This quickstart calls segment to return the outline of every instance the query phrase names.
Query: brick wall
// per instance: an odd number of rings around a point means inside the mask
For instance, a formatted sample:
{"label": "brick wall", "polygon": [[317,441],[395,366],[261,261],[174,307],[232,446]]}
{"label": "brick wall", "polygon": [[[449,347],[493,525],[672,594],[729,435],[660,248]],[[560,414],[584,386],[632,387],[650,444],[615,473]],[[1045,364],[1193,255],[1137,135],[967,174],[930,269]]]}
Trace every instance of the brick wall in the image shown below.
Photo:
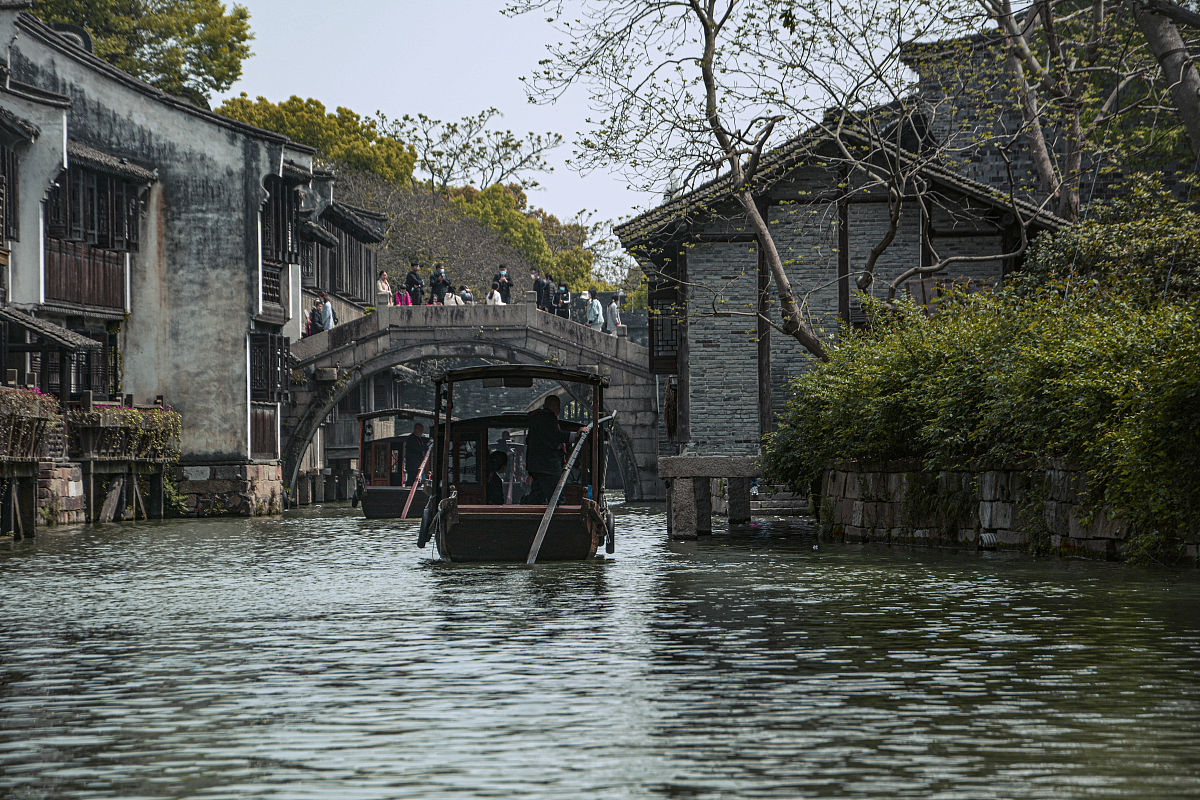
{"label": "brick wall", "polygon": [[[713,243],[709,242],[688,251],[689,305],[689,360],[691,440],[698,452],[728,455],[757,453],[759,445],[756,319],[731,312],[753,313],[757,306],[758,257],[756,245],[749,243]],[[714,298],[718,312],[713,313]]]}

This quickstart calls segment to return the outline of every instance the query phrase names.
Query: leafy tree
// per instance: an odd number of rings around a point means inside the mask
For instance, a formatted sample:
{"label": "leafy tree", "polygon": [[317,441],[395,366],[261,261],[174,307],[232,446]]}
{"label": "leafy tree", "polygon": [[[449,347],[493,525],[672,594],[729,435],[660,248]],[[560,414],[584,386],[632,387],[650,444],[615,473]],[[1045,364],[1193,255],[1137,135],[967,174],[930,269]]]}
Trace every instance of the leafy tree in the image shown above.
{"label": "leafy tree", "polygon": [[339,107],[332,113],[318,100],[293,96],[276,104],[261,96],[252,100],[243,92],[238,97],[230,98],[216,110],[220,113],[243,122],[281,133],[298,142],[314,147],[327,162],[344,166],[353,170],[370,172],[393,184],[407,185],[412,176],[416,156],[411,147],[383,131],[375,119],[363,117],[348,108]]}
{"label": "leafy tree", "polygon": [[532,265],[541,270],[552,269],[555,265],[554,258],[538,221],[525,213],[525,194],[511,188],[496,184],[479,192],[469,187],[460,191],[453,199],[454,204],[467,215],[495,230],[505,242],[523,254]]}
{"label": "leafy tree", "polygon": [[92,36],[96,55],[168,93],[205,105],[212,94],[225,91],[240,78],[243,61],[251,55],[250,43],[253,38],[247,8],[236,3],[227,7],[221,0],[34,0],[33,13],[46,22],[79,25],[88,29]]}
{"label": "leafy tree", "polygon": [[378,114],[381,125],[393,138],[410,143],[417,154],[417,169],[424,178],[422,184],[431,191],[445,193],[453,187],[470,186],[485,188],[497,184],[513,184],[525,189],[538,185],[531,175],[552,170],[544,155],[561,144],[562,137],[555,133],[537,134],[531,132],[520,138],[510,130],[500,130],[489,127],[494,119],[503,115],[494,107],[456,121],[442,121],[420,114],[390,120],[382,114]]}

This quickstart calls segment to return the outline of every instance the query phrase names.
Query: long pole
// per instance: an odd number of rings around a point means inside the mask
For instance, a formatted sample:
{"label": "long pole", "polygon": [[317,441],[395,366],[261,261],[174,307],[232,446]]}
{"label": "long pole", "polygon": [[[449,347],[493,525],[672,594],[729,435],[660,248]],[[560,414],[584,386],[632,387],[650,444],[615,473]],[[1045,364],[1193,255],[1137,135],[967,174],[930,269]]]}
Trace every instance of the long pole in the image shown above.
{"label": "long pole", "polygon": [[[567,479],[577,459],[588,436],[594,428],[590,428],[582,434],[573,450],[549,502],[533,541],[527,561],[527,566],[531,566],[535,563],[545,537],[551,519]],[[610,422],[616,417],[616,411],[610,416],[598,421],[594,427]]]}
{"label": "long pole", "polygon": [[435,441],[431,441],[427,449],[416,476],[414,477],[412,486],[407,498],[402,512],[401,519],[407,518],[407,516],[427,463],[432,453]]}

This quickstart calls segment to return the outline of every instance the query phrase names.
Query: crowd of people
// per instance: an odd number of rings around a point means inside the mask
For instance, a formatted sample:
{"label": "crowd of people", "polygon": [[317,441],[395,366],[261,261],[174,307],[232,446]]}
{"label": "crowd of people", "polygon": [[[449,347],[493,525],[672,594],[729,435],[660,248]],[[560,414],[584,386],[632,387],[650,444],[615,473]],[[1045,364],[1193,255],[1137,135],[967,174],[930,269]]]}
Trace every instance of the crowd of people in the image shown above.
{"label": "crowd of people", "polygon": [[[427,283],[418,260],[412,260],[401,286],[393,286],[386,270],[379,270],[374,297],[376,307],[395,306],[454,306],[473,305],[477,301],[467,285],[461,284],[456,288],[448,276],[444,264],[438,262],[433,265]],[[531,274],[537,308],[565,319],[573,319],[594,329],[615,335],[621,323],[619,293],[613,293],[607,306],[602,305],[599,293],[594,286],[574,297],[565,280],[555,281],[552,275],[535,270]],[[336,312],[327,294],[322,292],[315,301],[305,322],[305,336],[331,329],[338,323]],[[483,302],[491,306],[509,305],[512,301],[513,280],[506,265],[500,264]]]}

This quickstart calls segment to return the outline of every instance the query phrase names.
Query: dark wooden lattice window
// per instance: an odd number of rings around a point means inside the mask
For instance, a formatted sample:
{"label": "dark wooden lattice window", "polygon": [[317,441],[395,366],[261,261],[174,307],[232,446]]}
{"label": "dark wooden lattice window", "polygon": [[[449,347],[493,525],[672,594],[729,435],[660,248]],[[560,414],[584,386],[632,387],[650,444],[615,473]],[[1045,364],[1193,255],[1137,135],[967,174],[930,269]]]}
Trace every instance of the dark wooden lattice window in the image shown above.
{"label": "dark wooden lattice window", "polygon": [[289,339],[278,334],[263,332],[255,332],[250,334],[250,378],[251,400],[257,402],[275,402],[283,400],[287,390],[288,376]]}
{"label": "dark wooden lattice window", "polygon": [[265,263],[262,268],[262,299],[265,304],[282,305],[282,286],[281,269]]}
{"label": "dark wooden lattice window", "polygon": [[300,262],[299,218],[298,204],[295,189],[280,178],[271,176],[265,182],[269,196],[262,212],[262,247],[264,260],[280,263],[296,264]]}
{"label": "dark wooden lattice window", "polygon": [[3,191],[2,221],[5,239],[19,240],[18,219],[19,185],[18,176],[18,164],[15,151],[9,147],[0,147],[0,169],[2,180],[0,187]]}
{"label": "dark wooden lattice window", "polygon": [[70,217],[68,173],[62,172],[52,187],[46,204],[47,224],[47,233],[49,237],[56,239],[67,239],[69,235],[69,223]]}
{"label": "dark wooden lattice window", "polygon": [[678,370],[678,361],[681,329],[680,324],[682,308],[678,283],[652,284],[649,289],[649,320],[650,369],[653,374],[676,374]]}

